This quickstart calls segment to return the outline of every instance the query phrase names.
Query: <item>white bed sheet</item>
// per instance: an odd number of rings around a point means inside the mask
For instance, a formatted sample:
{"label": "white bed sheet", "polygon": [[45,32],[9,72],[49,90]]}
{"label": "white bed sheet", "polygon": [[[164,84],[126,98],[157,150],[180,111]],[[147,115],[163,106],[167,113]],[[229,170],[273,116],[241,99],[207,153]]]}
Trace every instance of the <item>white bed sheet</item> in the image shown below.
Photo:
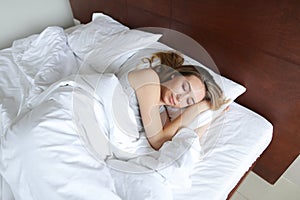
{"label": "white bed sheet", "polygon": [[[217,200],[226,199],[228,194],[237,183],[243,175],[269,144],[272,137],[272,125],[262,117],[248,109],[234,102],[227,113],[215,121],[201,140],[202,148],[204,152],[203,160],[198,162],[191,174],[192,188],[180,189],[172,189],[173,199],[198,199]],[[31,87],[30,83],[26,82],[18,68],[12,59],[11,53],[11,49],[0,50],[0,61],[1,65],[0,72],[0,84],[1,106],[2,128],[6,129],[11,120],[19,113],[19,106]],[[7,192],[2,192],[2,198],[5,193],[11,198],[9,189],[2,187]]]}
{"label": "white bed sheet", "polygon": [[[191,177],[193,184],[192,188],[183,191],[181,190],[173,190],[175,199],[205,199],[210,200],[225,199],[229,193],[236,185],[241,178],[257,159],[270,143],[272,136],[273,127],[268,121],[252,111],[236,103],[232,103],[228,112],[223,116],[213,123],[211,127],[202,139],[203,148],[205,152],[204,160],[198,163],[195,167]],[[210,140],[212,140],[214,144],[213,148],[209,147],[206,151],[206,144],[211,143]],[[219,136],[208,136],[211,134],[217,133],[215,132],[220,132]],[[217,131],[214,129],[220,129]]]}

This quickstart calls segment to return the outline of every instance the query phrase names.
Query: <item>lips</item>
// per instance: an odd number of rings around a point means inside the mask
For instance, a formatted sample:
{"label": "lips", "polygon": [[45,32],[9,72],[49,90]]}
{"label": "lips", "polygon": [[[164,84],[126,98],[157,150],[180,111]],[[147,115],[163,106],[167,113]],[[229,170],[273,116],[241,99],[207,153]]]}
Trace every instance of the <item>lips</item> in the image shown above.
{"label": "lips", "polygon": [[172,105],[175,105],[174,99],[172,93],[169,100]]}

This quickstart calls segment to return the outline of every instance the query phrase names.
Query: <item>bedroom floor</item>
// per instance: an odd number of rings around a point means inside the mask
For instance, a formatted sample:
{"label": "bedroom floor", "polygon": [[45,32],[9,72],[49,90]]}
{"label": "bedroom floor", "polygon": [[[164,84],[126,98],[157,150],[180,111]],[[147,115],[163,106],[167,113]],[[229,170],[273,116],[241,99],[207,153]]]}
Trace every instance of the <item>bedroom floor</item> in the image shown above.
{"label": "bedroom floor", "polygon": [[270,184],[251,171],[248,175],[244,180],[230,200],[299,200],[300,198],[300,156],[299,156],[274,185]]}

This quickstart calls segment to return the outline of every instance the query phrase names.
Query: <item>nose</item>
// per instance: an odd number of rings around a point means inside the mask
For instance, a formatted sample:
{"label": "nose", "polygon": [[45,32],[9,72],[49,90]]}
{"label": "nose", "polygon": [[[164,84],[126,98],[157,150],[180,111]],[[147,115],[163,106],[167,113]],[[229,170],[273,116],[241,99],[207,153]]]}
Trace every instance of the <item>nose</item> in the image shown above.
{"label": "nose", "polygon": [[187,91],[186,93],[176,94],[176,98],[179,104],[180,103],[181,103],[183,99],[189,98],[188,97],[189,93]]}

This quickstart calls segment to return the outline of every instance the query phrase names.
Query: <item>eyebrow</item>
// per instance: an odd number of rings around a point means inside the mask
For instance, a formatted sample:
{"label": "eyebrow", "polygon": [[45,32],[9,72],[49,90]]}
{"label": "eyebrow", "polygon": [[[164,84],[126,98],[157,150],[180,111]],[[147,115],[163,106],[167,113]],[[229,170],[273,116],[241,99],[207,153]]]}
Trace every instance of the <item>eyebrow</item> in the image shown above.
{"label": "eyebrow", "polygon": [[191,87],[190,82],[186,80],[186,82],[188,85],[188,91],[191,91]]}

